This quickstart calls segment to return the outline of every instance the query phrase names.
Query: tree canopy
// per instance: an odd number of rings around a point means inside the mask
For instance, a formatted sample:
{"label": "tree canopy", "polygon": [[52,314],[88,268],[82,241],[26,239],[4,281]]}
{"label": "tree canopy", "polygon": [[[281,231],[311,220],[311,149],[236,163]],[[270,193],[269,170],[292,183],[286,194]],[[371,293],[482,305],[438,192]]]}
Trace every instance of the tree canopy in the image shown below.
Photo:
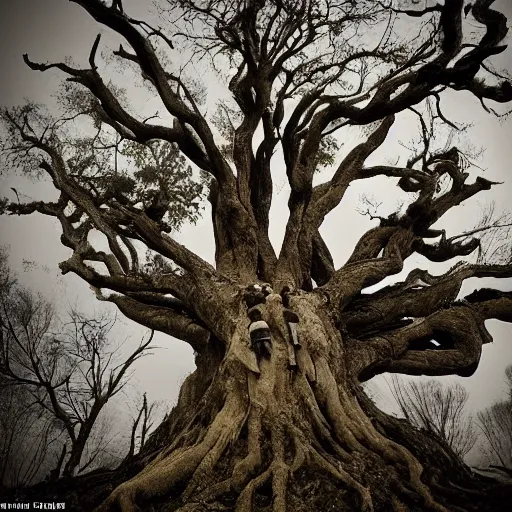
{"label": "tree canopy", "polygon": [[[430,101],[437,118],[452,126],[442,113],[442,94],[449,89],[469,92],[483,102],[508,103],[512,98],[511,82],[486,60],[505,51],[506,17],[492,8],[492,1],[480,1],[467,8],[481,27],[477,34],[466,29],[462,1],[450,1],[420,9],[397,9],[388,3],[335,1],[309,2],[164,2],[160,7],[171,24],[164,30],[130,17],[117,1],[110,6],[98,0],[76,2],[102,25],[118,33],[127,43],[114,52],[117,59],[133,66],[159,97],[173,121],[171,126],[140,118],[123,105],[123,91],[103,81],[97,62],[100,35],[91,48],[88,69],[66,63],[35,63],[25,54],[25,63],[38,72],[58,68],[67,80],[61,95],[62,116],[56,117],[35,104],[3,111],[2,116],[9,132],[3,148],[8,163],[32,174],[47,173],[60,195],[56,203],[4,201],[3,211],[13,214],[43,213],[57,218],[62,225],[62,241],[74,254],[60,266],[63,272],[74,272],[97,289],[114,290],[117,294],[101,296],[116,303],[130,318],[189,342],[198,350],[208,329],[224,337],[227,326],[203,325],[205,289],[225,289],[259,279],[283,287],[310,290],[315,282],[319,293],[334,305],[340,304],[337,314],[364,288],[400,271],[404,260],[415,251],[436,262],[470,254],[479,246],[478,238],[450,236],[430,227],[452,208],[495,184],[478,175],[472,182],[463,156],[455,146],[441,153],[429,150],[429,128],[422,112],[423,147],[403,166],[364,166],[366,159],[383,144],[397,114]],[[337,270],[319,229],[326,215],[340,203],[350,182],[382,175],[398,179],[397,185],[414,197],[404,214],[390,216],[363,236],[346,264]],[[230,99],[220,103],[217,115],[209,117],[200,104],[205,91],[170,63],[180,48],[193,48],[193,59],[211,58],[215,66],[230,65],[226,81]],[[215,268],[176,242],[168,233],[195,218],[204,186],[208,189],[216,247]],[[269,211],[272,199],[272,158],[281,151],[290,187],[288,224],[279,255],[269,240]],[[442,288],[443,302],[455,299],[461,280],[474,276],[510,276],[510,266],[469,265],[457,268],[437,280],[438,285],[415,293],[433,295]],[[351,125],[368,125],[368,136],[343,158],[328,181],[313,186],[315,172],[320,165],[329,165],[338,146],[332,135]],[[145,273],[138,254],[141,244],[149,250],[151,260],[158,253],[172,272]],[[378,296],[363,299],[366,307],[347,313],[350,326],[378,311]],[[101,231],[108,241],[109,252],[96,249],[87,241],[90,231]],[[80,116],[91,120],[92,135],[74,134],[69,128]],[[477,307],[505,319],[497,309],[508,300],[502,297]],[[419,20],[418,30],[408,40],[399,29],[408,20]],[[424,371],[423,365],[405,356],[403,361],[390,364]],[[181,154],[205,174],[198,180]],[[451,186],[438,195],[440,180],[448,178]],[[393,289],[379,293],[391,306]],[[479,349],[475,345],[463,360],[474,360]],[[129,172],[126,159],[133,160],[138,170]],[[255,143],[256,130],[263,129],[263,141]],[[442,364],[426,364],[443,374]],[[433,304],[419,315],[428,316],[435,308]],[[107,273],[87,262],[103,263]],[[424,240],[441,237],[434,245]],[[415,301],[424,310],[426,301]]]}

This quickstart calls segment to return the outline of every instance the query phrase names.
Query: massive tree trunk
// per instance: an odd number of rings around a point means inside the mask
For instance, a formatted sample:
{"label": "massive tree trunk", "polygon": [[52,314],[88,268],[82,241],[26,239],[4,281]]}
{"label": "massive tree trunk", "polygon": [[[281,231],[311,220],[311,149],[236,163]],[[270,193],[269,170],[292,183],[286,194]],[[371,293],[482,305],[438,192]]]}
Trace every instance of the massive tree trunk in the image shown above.
{"label": "massive tree trunk", "polygon": [[[139,460],[145,466],[134,477],[119,485],[97,511],[115,510],[114,503],[124,512],[149,509],[151,503],[159,510],[169,510],[169,501],[181,511],[232,510],[237,512],[263,510],[282,512],[289,510],[458,510],[455,506],[460,498],[460,482],[471,485],[471,473],[440,440],[430,440],[409,426],[398,426],[374,407],[362,393],[358,379],[350,370],[358,365],[353,358],[348,362],[345,341],[335,327],[319,293],[299,293],[290,298],[290,308],[299,315],[298,335],[301,347],[294,350],[283,315],[282,297],[272,293],[260,308],[272,332],[272,357],[258,360],[249,347],[248,328],[250,321],[243,312],[236,320],[236,327],[225,351],[219,340],[212,340],[210,349],[197,357],[197,370],[184,381],[176,407],[152,436]],[[461,510],[472,510],[466,500]],[[424,468],[418,456],[429,465]]]}

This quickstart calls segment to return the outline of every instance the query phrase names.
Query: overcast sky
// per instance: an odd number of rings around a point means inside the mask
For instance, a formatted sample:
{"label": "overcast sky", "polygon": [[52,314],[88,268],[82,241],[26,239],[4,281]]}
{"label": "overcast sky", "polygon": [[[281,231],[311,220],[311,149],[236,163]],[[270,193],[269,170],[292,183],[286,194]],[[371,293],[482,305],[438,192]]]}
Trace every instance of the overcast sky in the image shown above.
{"label": "overcast sky", "polygon": [[[58,71],[39,73],[29,70],[22,61],[22,54],[27,52],[34,61],[59,61],[70,55],[77,64],[85,65],[93,41],[99,30],[103,35],[102,42],[114,49],[120,42],[105,29],[96,25],[81,8],[66,0],[3,0],[0,4],[0,104],[7,106],[21,103],[27,98],[39,102],[47,102],[62,76]],[[12,267],[21,273],[21,281],[51,296],[62,307],[77,304],[88,311],[105,306],[97,303],[87,285],[72,275],[59,278],[58,263],[70,255],[59,243],[60,231],[55,221],[41,216],[0,218],[1,244],[10,246]],[[443,102],[444,111],[452,120],[474,124],[468,132],[471,143],[486,150],[479,162],[487,179],[506,183],[479,195],[477,199],[452,210],[442,221],[450,237],[474,226],[484,205],[494,200],[500,209],[512,209],[512,178],[510,170],[512,159],[512,121],[501,122],[484,111],[476,100],[465,93],[451,94]],[[378,178],[355,183],[351,186],[342,204],[328,216],[322,230],[337,265],[342,264],[361,235],[376,223],[356,212],[362,194],[370,195],[383,204],[378,214],[390,214],[405,197],[388,179]],[[156,339],[162,350],[138,363],[135,384],[148,392],[149,398],[174,402],[180,384],[193,367],[192,353],[188,345],[159,334]],[[497,398],[504,396],[504,369],[512,360],[512,325],[490,320],[486,325],[494,338],[494,344],[485,346],[479,368],[471,379],[458,379],[466,385],[471,394],[471,405],[475,410],[484,407]],[[412,114],[406,114],[393,126],[387,143],[372,158],[371,163],[396,162],[397,157],[408,155],[397,142],[408,143],[416,133],[416,122]],[[276,162],[275,201],[271,214],[271,240],[278,249],[281,242],[287,216],[286,210],[287,188],[282,167]],[[202,222],[184,229],[178,236],[180,241],[210,261],[213,256],[213,241],[207,210]],[[3,172],[1,178],[2,196],[13,198],[9,188],[16,185],[22,200],[50,198],[53,190],[48,184],[30,183]],[[403,274],[388,281],[399,280],[414,267],[429,269],[433,274],[440,274],[454,263],[434,266],[421,257],[413,256],[406,262]],[[134,107],[149,111],[157,106],[157,100],[142,90],[133,90],[130,101]],[[475,286],[493,286],[511,291],[512,284],[510,280],[470,280],[464,285],[463,294],[469,293]],[[124,319],[118,336],[131,335],[130,347],[137,343],[144,330]],[[148,2],[125,0],[125,10],[136,17],[142,16]],[[348,151],[361,133],[359,129],[354,128],[343,133],[344,152]],[[498,66],[511,68],[512,49],[508,49],[497,61]],[[512,19],[510,0],[502,0],[495,3]],[[196,70],[198,75],[209,81],[211,70]],[[25,272],[24,260],[37,262],[37,266]],[[220,94],[219,90],[209,88],[209,101]],[[472,168],[473,177],[483,172]],[[116,71],[111,67],[106,72]]]}

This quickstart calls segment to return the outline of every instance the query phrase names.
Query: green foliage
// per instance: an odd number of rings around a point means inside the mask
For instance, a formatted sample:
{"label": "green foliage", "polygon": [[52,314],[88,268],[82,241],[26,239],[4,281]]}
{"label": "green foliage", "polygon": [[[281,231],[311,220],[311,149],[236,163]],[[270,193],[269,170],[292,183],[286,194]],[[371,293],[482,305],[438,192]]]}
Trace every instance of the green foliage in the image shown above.
{"label": "green foliage", "polygon": [[[141,206],[145,209],[154,208],[161,210],[159,219],[166,221],[173,229],[178,230],[187,222],[196,223],[199,217],[205,186],[204,180],[195,180],[192,170],[176,146],[165,141],[153,141],[143,144],[127,140],[119,142],[117,134],[113,142],[109,136],[99,136],[99,131],[96,136],[82,139],[76,139],[70,144],[74,146],[73,156],[66,161],[76,178],[79,174],[85,187],[97,196],[107,200],[114,197],[122,202]],[[90,118],[95,129],[101,130],[105,114],[97,99],[88,91],[82,87],[72,83],[66,83],[62,87],[57,98],[60,105],[68,115],[82,114]],[[126,105],[127,102],[125,91],[109,83],[108,88]],[[201,88],[199,82],[190,85],[196,93],[199,102],[201,95]]]}
{"label": "green foliage", "polygon": [[318,151],[316,155],[316,168],[319,169],[323,167],[327,167],[332,166],[335,162],[336,157],[337,153],[341,147],[336,138],[332,136],[326,136],[321,139],[320,144]]}
{"label": "green foliage", "polygon": [[[0,111],[0,117],[8,133],[0,150],[2,164],[0,168],[16,170],[32,179],[38,179],[42,173],[41,162],[45,161],[49,167],[53,165],[47,153],[38,146],[39,142],[55,151],[65,160],[65,173],[89,194],[98,206],[109,206],[114,199],[125,206],[141,208],[152,213],[154,220],[166,222],[168,230],[178,230],[187,222],[197,223],[208,182],[199,175],[195,175],[176,145],[160,140],[154,140],[143,144],[121,139],[119,135],[102,129],[102,109],[91,98],[89,93],[80,94],[80,89],[73,89],[63,91],[59,101],[69,117],[55,119],[42,107],[32,104]],[[89,126],[80,123],[80,127],[95,129],[91,134],[77,136],[74,132],[77,116],[89,122]],[[7,211],[8,201],[0,198],[0,213]],[[24,133],[35,140],[27,140],[20,132]],[[78,93],[74,97],[71,92]]]}
{"label": "green foliage", "polygon": [[204,194],[204,184],[193,180],[193,172],[191,166],[187,165],[186,160],[175,145],[162,141],[153,141],[144,145],[129,141],[125,141],[119,152],[135,165],[132,182],[127,180],[121,184],[129,188],[133,186],[131,193],[146,208],[159,204],[166,205],[166,219],[175,229],[179,229],[185,222],[197,222]]}
{"label": "green foliage", "polygon": [[146,261],[141,270],[145,274],[152,277],[166,275],[180,275],[181,269],[171,261],[165,258],[161,255],[150,250],[146,251],[145,259]]}

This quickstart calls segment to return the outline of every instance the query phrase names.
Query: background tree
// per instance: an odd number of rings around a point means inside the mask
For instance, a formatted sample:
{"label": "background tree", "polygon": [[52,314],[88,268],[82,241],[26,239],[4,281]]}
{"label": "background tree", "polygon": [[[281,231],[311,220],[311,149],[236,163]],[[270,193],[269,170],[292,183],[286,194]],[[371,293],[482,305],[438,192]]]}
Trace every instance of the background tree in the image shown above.
{"label": "background tree", "polygon": [[475,446],[477,435],[472,416],[468,414],[465,408],[469,397],[468,393],[461,384],[455,383],[445,386],[438,381],[431,380],[427,381],[416,381],[406,382],[400,381],[394,376],[390,384],[390,388],[402,415],[415,426],[423,429],[444,439],[455,453],[462,458]]}
{"label": "background tree", "polygon": [[[490,112],[489,102],[505,104],[512,100],[512,85],[506,74],[495,71],[487,59],[506,50],[507,18],[488,0],[478,0],[467,10],[461,0],[450,0],[421,9],[411,0],[398,9],[388,2],[249,0],[242,2],[195,0],[162,3],[162,19],[170,21],[166,30],[130,16],[120,1],[73,0],[103,27],[109,28],[123,40],[114,57],[137,72],[160,99],[166,115],[159,118],[134,113],[120,90],[104,81],[97,36],[85,68],[66,62],[44,64],[23,58],[34,71],[60,70],[70,86],[63,93],[60,118],[32,104],[2,111],[7,131],[4,152],[8,167],[49,177],[59,196],[55,202],[3,202],[3,211],[13,214],[43,213],[59,220],[63,243],[73,254],[59,265],[63,273],[75,273],[93,287],[98,299],[112,302],[130,319],[188,343],[195,350],[197,370],[184,381],[177,406],[153,435],[130,472],[121,473],[99,492],[78,506],[91,508],[107,498],[97,509],[130,512],[178,493],[181,511],[220,507],[246,512],[256,508],[321,510],[335,505],[339,510],[450,510],[495,507],[493,502],[459,490],[481,484],[456,457],[433,440],[375,409],[360,390],[360,383],[382,373],[470,376],[477,369],[483,345],[492,340],[483,323],[489,318],[512,321],[511,293],[485,289],[457,301],[462,282],[473,277],[511,277],[512,267],[508,252],[500,262],[459,263],[440,276],[416,268],[402,281],[371,293],[364,290],[403,270],[404,261],[416,252],[434,263],[468,256],[480,246],[478,232],[450,235],[434,226],[448,211],[497,184],[478,176],[458,146],[435,149],[425,128],[429,102],[440,123],[457,128],[443,113],[442,102],[448,92],[464,91]],[[348,261],[338,269],[319,230],[326,216],[339,205],[352,182],[377,176],[387,176],[411,197],[405,209],[387,217],[361,237]],[[215,261],[212,265],[176,241],[177,220],[169,213],[177,200],[194,208],[200,184],[208,187],[215,244]],[[385,141],[399,114],[412,110],[419,118],[423,143],[403,165],[365,165]],[[202,89],[172,62],[184,54],[194,62],[207,57],[222,73],[226,96],[225,121],[209,120]],[[269,239],[269,215],[278,155],[289,185],[289,216],[279,253]],[[260,317],[271,333],[271,357],[259,360],[250,348],[248,308],[259,302]],[[327,138],[352,126],[363,126],[361,140],[338,160],[330,155],[340,145]],[[175,148],[196,167],[177,184],[171,178],[178,170],[161,157],[161,148]],[[149,184],[139,162],[125,146],[153,162]],[[316,173],[320,165],[329,167],[329,179],[317,184]],[[425,340],[436,339],[440,350],[427,350]],[[479,26],[470,30],[463,14]],[[72,129],[82,119],[80,138]]]}
{"label": "background tree", "polygon": [[[30,484],[42,478],[55,464],[55,445],[60,435],[60,431],[55,426],[46,410],[37,407],[29,390],[25,387],[14,382],[7,378],[0,371],[0,487],[12,487],[19,488]],[[15,277],[11,273],[7,262],[8,258],[8,252],[4,247],[0,247],[0,301],[2,305],[10,301],[12,290],[16,283]],[[0,346],[3,350],[5,346],[5,331],[0,328]]]}
{"label": "background tree", "polygon": [[125,463],[131,460],[135,454],[140,452],[143,448],[155,423],[155,416],[158,416],[159,403],[154,402],[149,405],[148,404],[146,393],[144,393],[141,400],[141,404],[133,421],[130,435],[130,439],[128,452],[123,462]]}
{"label": "background tree", "polygon": [[[108,427],[98,432],[98,417],[109,400],[122,390],[127,382],[133,363],[146,352],[152,340],[152,336],[145,340],[128,356],[121,362],[116,361],[116,347],[112,348],[108,335],[115,321],[107,317],[91,319],[77,312],[72,312],[68,323],[57,324],[52,306],[43,297],[35,295],[11,281],[7,290],[2,293],[0,305],[0,372],[5,383],[19,388],[17,394],[11,391],[5,397],[9,404],[18,397],[24,397],[23,401],[15,406],[22,408],[17,413],[21,422],[26,422],[35,406],[39,415],[46,418],[49,427],[37,426],[48,432],[44,437],[57,431],[65,437],[59,443],[66,445],[67,456],[64,468],[64,475],[70,475],[89,468],[100,457],[104,457],[107,446]],[[11,431],[16,434],[18,426]]]}
{"label": "background tree", "polygon": [[509,398],[503,401],[497,402],[492,405],[488,408],[478,413],[478,418],[479,426],[484,435],[483,439],[484,451],[488,462],[491,467],[499,469],[512,476],[512,366],[508,366],[506,371],[507,383],[509,387]]}
{"label": "background tree", "polygon": [[10,385],[4,378],[0,376],[0,488],[7,487],[20,488],[31,484],[45,476],[51,468],[56,465],[56,452],[55,447],[61,432],[55,428],[50,417],[34,405],[32,398],[23,387]]}

